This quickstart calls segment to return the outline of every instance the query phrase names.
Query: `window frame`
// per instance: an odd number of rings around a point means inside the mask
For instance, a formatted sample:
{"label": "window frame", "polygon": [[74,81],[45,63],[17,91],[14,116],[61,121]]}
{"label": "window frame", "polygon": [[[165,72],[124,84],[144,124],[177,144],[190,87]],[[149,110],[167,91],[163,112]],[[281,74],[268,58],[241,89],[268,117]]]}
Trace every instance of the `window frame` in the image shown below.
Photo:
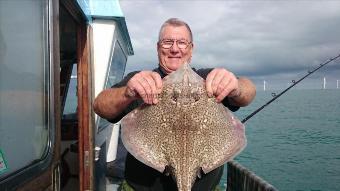
{"label": "window frame", "polygon": [[[46,96],[44,100],[45,109],[43,110],[45,117],[45,122],[48,132],[45,150],[41,158],[36,160],[32,163],[25,166],[5,176],[0,179],[0,190],[13,190],[22,187],[26,183],[33,179],[38,178],[41,174],[45,181],[45,174],[49,168],[56,157],[56,151],[58,147],[55,144],[57,139],[58,139],[56,119],[58,118],[58,112],[55,112],[59,109],[58,104],[60,103],[59,98],[55,99],[56,93],[59,93],[55,82],[58,81],[59,70],[56,69],[59,64],[59,53],[54,51],[59,49],[58,37],[56,36],[58,29],[58,24],[56,18],[59,6],[58,7],[59,1],[50,0],[46,1],[41,0],[43,4],[43,24],[44,46],[43,52],[44,58],[44,92]],[[53,181],[49,178],[50,180],[38,186],[34,188],[48,186]]]}

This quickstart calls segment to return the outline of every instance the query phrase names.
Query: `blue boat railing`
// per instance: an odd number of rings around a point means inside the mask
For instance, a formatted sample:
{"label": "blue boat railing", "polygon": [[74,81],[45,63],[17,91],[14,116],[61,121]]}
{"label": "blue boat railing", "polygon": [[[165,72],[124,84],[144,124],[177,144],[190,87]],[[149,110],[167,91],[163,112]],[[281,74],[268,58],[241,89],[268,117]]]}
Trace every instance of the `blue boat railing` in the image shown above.
{"label": "blue boat railing", "polygon": [[235,161],[231,161],[227,163],[227,190],[225,191],[278,191],[275,187],[268,183],[264,180]]}

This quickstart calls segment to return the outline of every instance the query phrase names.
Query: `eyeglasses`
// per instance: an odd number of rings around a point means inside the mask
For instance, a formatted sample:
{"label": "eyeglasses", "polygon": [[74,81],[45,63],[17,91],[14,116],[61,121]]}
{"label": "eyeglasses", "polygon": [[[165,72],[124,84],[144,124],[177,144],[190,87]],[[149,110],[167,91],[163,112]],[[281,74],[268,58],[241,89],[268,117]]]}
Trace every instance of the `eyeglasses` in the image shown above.
{"label": "eyeglasses", "polygon": [[179,40],[171,39],[163,39],[160,43],[161,47],[165,49],[170,49],[174,44],[176,42],[179,49],[186,49],[191,43],[184,39]]}

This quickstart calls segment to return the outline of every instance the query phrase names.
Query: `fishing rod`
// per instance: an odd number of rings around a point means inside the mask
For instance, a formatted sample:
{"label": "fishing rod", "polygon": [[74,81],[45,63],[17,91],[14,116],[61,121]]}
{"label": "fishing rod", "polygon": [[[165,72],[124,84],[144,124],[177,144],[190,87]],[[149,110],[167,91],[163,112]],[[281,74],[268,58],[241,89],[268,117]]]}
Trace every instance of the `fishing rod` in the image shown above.
{"label": "fishing rod", "polygon": [[308,73],[297,81],[293,80],[292,81],[292,85],[291,85],[287,88],[281,92],[277,95],[274,93],[272,93],[273,98],[266,103],[250,114],[241,121],[243,123],[244,123],[252,117],[263,109],[275,100],[285,93],[290,89],[296,85],[304,79],[313,73],[329,63],[333,61],[334,61],[340,57],[340,54],[336,56],[327,60],[327,61],[319,65],[318,67],[311,71],[308,71]]}

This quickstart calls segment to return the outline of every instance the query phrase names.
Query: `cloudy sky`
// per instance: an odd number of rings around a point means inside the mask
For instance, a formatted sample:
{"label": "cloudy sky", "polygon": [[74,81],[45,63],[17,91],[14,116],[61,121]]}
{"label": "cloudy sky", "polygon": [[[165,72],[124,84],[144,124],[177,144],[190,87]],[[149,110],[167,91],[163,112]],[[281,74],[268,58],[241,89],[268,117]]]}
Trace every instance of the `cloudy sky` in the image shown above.
{"label": "cloudy sky", "polygon": [[[194,40],[194,49],[192,66],[197,68],[208,67],[224,67],[239,76],[246,76],[254,81],[259,88],[263,89],[263,81],[267,81],[267,89],[282,89],[287,87],[292,80],[297,80],[311,70],[327,60],[340,54],[340,1],[321,1],[313,0],[305,1],[289,0],[271,1],[267,0],[245,1],[229,1],[217,0],[213,1],[203,0],[174,0],[170,1],[160,0],[120,0],[121,7],[125,16],[135,55],[128,58],[126,72],[145,69],[149,70],[154,68],[158,65],[156,46],[159,29],[163,22],[169,18],[176,17],[186,21],[192,28]],[[324,76],[326,78],[328,88],[336,88],[336,80],[340,80],[340,59],[324,67],[304,81],[296,88],[312,88],[321,89]]]}

